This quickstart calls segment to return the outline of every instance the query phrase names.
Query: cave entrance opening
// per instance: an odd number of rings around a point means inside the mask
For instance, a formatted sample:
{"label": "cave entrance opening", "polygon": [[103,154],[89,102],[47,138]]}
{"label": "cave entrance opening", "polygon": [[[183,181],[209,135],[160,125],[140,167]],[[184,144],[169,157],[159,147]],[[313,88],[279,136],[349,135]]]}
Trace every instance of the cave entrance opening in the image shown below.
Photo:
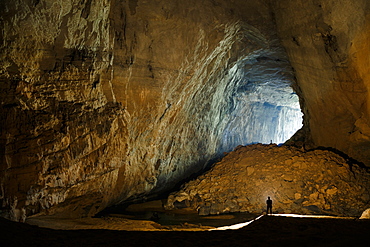
{"label": "cave entrance opening", "polygon": [[292,137],[302,126],[303,114],[300,107],[299,98],[293,88],[295,81],[294,72],[284,52],[280,50],[260,52],[251,55],[244,59],[242,64],[238,65],[235,82],[235,88],[230,103],[233,109],[223,136],[223,151],[230,151],[239,145],[247,145],[257,143],[269,144],[271,143],[282,144]]}
{"label": "cave entrance opening", "polygon": [[245,117],[247,122],[245,126],[245,134],[244,144],[263,143],[265,144],[270,143],[282,144],[294,135],[302,126],[302,119],[303,115],[300,108],[299,99],[297,95],[289,84],[278,81],[269,81],[264,83],[248,83],[247,85],[248,97],[245,103],[245,106],[247,111]]}

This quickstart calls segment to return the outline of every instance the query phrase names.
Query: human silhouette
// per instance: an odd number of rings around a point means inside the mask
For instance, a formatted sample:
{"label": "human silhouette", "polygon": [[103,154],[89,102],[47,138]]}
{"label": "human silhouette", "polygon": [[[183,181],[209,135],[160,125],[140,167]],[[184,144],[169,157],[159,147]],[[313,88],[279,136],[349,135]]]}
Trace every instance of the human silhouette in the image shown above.
{"label": "human silhouette", "polygon": [[269,212],[270,212],[271,215],[272,213],[272,201],[269,196],[267,200],[266,199],[267,208],[267,212],[266,212],[268,216]]}
{"label": "human silhouette", "polygon": [[153,212],[153,213],[150,219],[153,221],[158,221],[160,218],[157,212]]}

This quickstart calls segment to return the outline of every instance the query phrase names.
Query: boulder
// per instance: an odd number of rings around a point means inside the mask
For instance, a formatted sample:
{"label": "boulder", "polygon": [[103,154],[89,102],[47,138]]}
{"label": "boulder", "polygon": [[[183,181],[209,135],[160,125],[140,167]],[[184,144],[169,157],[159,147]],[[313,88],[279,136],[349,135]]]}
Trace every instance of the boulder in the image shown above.
{"label": "boulder", "polygon": [[369,208],[365,210],[362,214],[360,218],[361,219],[370,219],[370,208]]}

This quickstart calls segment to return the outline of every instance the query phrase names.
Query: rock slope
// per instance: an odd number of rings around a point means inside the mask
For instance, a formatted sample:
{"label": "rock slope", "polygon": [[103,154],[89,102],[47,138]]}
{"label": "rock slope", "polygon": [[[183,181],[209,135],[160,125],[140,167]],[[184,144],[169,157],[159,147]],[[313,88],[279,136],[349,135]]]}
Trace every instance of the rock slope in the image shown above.
{"label": "rock slope", "polygon": [[370,204],[370,174],[367,169],[351,163],[339,155],[327,150],[314,150],[305,152],[293,147],[257,144],[249,146],[241,146],[229,153],[219,162],[214,165],[211,170],[185,185],[181,190],[170,195],[165,208],[190,207],[197,210],[201,215],[216,214],[231,212],[242,212],[261,213],[266,210],[266,200],[269,195],[273,201],[273,213],[327,214],[347,216],[359,216]]}

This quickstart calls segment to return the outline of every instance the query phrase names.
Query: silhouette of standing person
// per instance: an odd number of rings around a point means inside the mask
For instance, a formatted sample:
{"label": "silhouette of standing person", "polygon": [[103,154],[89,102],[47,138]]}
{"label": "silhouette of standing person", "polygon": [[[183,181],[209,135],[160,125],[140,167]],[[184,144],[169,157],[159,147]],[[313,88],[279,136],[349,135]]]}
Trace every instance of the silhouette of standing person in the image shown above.
{"label": "silhouette of standing person", "polygon": [[270,212],[271,215],[272,213],[272,201],[269,196],[266,202],[267,206],[267,212],[266,212],[268,216],[269,212]]}

